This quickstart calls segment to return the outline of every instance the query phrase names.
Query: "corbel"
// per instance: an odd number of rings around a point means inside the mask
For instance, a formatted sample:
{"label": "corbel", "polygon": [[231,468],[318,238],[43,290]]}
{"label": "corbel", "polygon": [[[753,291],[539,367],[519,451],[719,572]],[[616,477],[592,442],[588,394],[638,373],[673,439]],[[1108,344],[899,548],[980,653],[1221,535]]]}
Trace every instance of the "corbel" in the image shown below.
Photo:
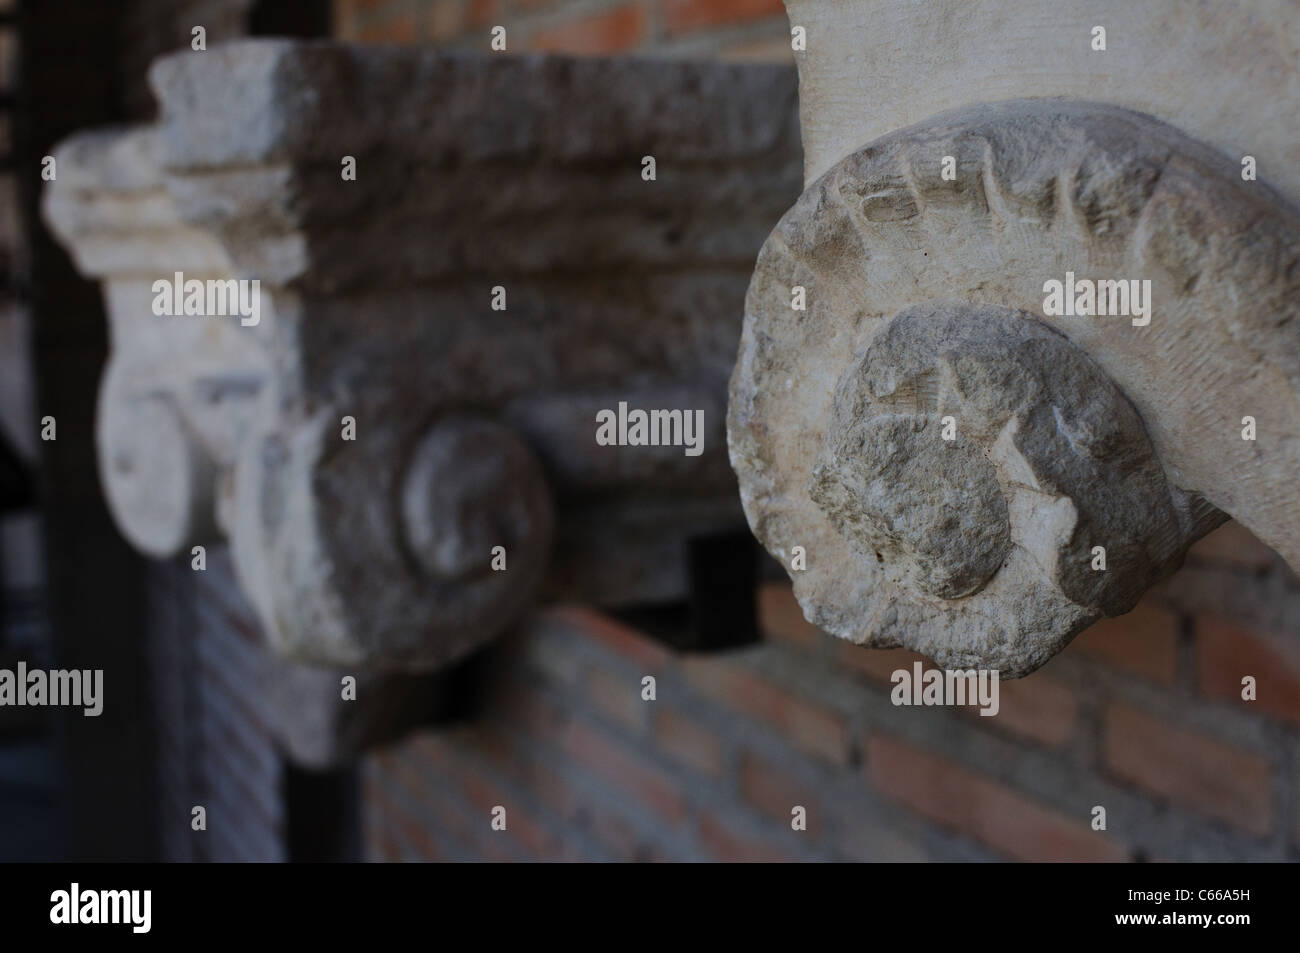
{"label": "corbel", "polygon": [[[1056,11],[1052,33],[1027,44],[1024,30],[1039,6],[1029,0],[823,3],[787,0],[792,25],[804,28],[807,49],[798,53],[806,189],[763,246],[748,293],[741,347],[732,380],[727,435],[748,521],[761,542],[786,567],[808,620],[838,636],[869,647],[909,647],[950,668],[980,667],[1019,677],[1037,669],[1092,622],[1130,610],[1150,586],[1178,568],[1190,544],[1231,516],[1300,568],[1300,172],[1292,160],[1294,134],[1267,105],[1300,99],[1295,56],[1300,13],[1292,3],[1266,3],[1267,13],[1218,5],[1189,20],[1183,3],[1104,3]],[[1268,96],[1259,96],[1254,66],[1272,63]],[[1095,42],[1097,23],[1121,40],[1109,54]],[[1147,314],[1125,305],[1120,290],[1146,295]],[[1109,281],[1105,315],[1086,296]],[[1170,72],[1152,78],[1149,67],[1157,58]],[[1250,43],[1222,43],[1249,32]]]}
{"label": "corbel", "polygon": [[[155,127],[86,133],[61,145],[44,215],[86,274],[103,282],[113,346],[100,401],[99,459],[108,501],[126,537],[152,557],[188,556],[195,546],[229,540],[235,572],[270,644],[290,659],[352,670],[438,672],[484,645],[543,598],[625,607],[689,599],[692,583],[684,555],[691,540],[734,532],[743,522],[723,444],[727,378],[752,261],[771,223],[799,188],[794,74],[779,67],[458,55],[433,51],[253,40],[162,58],[150,71],[161,114]],[[703,411],[702,453],[675,446],[604,446],[596,439],[599,414],[621,408]],[[180,273],[184,280],[257,282],[258,315],[157,315],[154,283]]]}

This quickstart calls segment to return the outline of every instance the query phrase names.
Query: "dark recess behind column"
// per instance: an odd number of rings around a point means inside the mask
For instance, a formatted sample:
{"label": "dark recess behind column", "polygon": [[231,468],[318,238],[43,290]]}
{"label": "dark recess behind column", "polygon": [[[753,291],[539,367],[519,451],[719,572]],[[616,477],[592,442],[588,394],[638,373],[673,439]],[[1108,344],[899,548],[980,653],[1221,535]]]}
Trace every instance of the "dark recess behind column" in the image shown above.
{"label": "dark recess behind column", "polygon": [[258,0],[251,9],[249,15],[249,34],[253,36],[280,36],[302,38],[323,38],[331,35],[332,21],[332,0],[295,0],[291,3],[284,0]]}
{"label": "dark recess behind column", "polygon": [[33,325],[33,359],[37,388],[37,414],[56,417],[57,440],[43,442],[37,486],[45,530],[54,667],[104,670],[102,715],[86,718],[78,707],[53,710],[62,776],[60,814],[67,860],[146,860],[156,858],[153,763],[144,648],[143,566],[114,529],[100,493],[93,438],[97,388],[106,357],[106,326],[98,287],[80,277],[38,218],[41,160],[59,140],[76,131],[115,122],[120,116],[115,64],[121,6],[119,0],[30,0],[18,8],[21,57],[16,106],[16,171],[29,255],[27,282]]}
{"label": "dark recess behind column", "polygon": [[361,814],[361,784],[358,767],[350,766],[330,771],[308,771],[286,763],[284,783],[288,822],[287,855],[290,862],[349,862],[361,860],[363,855],[363,838]]}

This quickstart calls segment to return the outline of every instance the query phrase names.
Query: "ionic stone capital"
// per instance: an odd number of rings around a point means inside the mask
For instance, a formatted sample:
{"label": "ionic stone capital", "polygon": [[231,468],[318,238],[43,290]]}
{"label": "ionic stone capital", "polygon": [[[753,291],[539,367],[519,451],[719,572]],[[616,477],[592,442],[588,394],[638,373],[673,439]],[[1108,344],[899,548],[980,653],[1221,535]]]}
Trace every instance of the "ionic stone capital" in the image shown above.
{"label": "ionic stone capital", "polygon": [[[162,117],[156,127],[86,133],[61,145],[44,213],[85,274],[102,281],[113,335],[98,428],[101,473],[114,514],[128,539],[151,556],[188,555],[192,546],[229,539],[235,571],[270,643],[290,658],[361,670],[439,671],[496,636],[540,598],[570,598],[606,605],[647,604],[686,596],[685,543],[694,537],[743,525],[722,437],[726,386],[745,284],[762,237],[799,188],[795,76],[783,68],[450,55],[430,51],[255,40],[164,58],[150,70]],[[685,456],[681,447],[605,447],[595,441],[598,411],[621,405],[704,413],[703,455]],[[257,282],[257,315],[158,314],[153,286],[157,280]],[[645,156],[655,158],[657,178],[644,178]]]}
{"label": "ionic stone capital", "polygon": [[[790,569],[797,596],[811,622],[854,642],[881,647],[905,645],[950,666],[996,668],[1009,677],[1030,673],[1101,616],[1127,612],[1149,586],[1178,567],[1189,544],[1231,515],[1300,566],[1300,318],[1297,289],[1300,212],[1274,191],[1242,180],[1239,164],[1150,116],[1104,104],[1065,100],[1019,100],[967,107],[888,134],[830,165],[786,215],[761,252],[748,295],[741,348],[731,386],[729,443],[748,519],[762,543]],[[1048,307],[1048,282],[1144,281],[1149,315],[1106,314]],[[1250,413],[1270,420],[1268,440],[1242,440],[1241,419]],[[806,568],[792,566],[795,546],[806,553]]]}

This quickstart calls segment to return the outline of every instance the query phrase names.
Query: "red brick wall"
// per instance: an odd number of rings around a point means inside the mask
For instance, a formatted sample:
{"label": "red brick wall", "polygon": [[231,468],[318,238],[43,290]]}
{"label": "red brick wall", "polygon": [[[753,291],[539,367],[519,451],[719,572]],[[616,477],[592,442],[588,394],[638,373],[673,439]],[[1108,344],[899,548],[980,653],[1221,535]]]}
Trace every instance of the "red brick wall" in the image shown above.
{"label": "red brick wall", "polygon": [[630,52],[793,62],[786,16],[782,0],[335,0],[335,36],[357,42],[424,43],[470,50],[489,50],[492,26],[505,26],[509,52],[551,52],[584,55],[608,55]]}
{"label": "red brick wall", "polygon": [[[1297,728],[1300,724],[1300,583],[1269,550],[1231,523],[1197,547],[1185,568],[1128,615],[1094,627],[1036,675],[1002,685],[1000,715],[982,718],[974,710],[894,707],[888,675],[915,658],[905,651],[865,651],[819,632],[804,621],[785,583],[768,583],[760,596],[765,645],[713,657],[680,655],[588,608],[545,609],[495,652],[489,696],[475,721],[451,731],[422,734],[367,759],[365,788],[368,850],[372,859],[546,859],[1179,860],[1300,858]],[[1240,700],[1240,679],[1248,673],[1258,679],[1259,701]],[[1203,604],[1207,577],[1219,580],[1218,612]],[[657,700],[641,700],[641,678],[657,677]],[[807,808],[807,831],[790,829],[793,806]],[[1107,808],[1107,831],[1090,829],[1095,805]],[[491,811],[506,807],[506,831],[492,830]]]}

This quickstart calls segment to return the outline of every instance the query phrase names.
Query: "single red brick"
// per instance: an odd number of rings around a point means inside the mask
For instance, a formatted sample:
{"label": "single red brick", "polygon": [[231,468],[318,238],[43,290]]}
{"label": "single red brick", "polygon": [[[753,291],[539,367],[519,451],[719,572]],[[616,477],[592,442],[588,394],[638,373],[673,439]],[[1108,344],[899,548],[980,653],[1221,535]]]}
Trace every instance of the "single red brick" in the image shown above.
{"label": "single red brick", "polygon": [[[1200,688],[1208,696],[1232,702],[1249,711],[1257,710],[1291,721],[1300,721],[1300,642],[1293,638],[1257,632],[1212,616],[1203,616],[1196,620],[1197,665]],[[1242,700],[1242,678],[1249,675],[1255,677],[1256,701]]]}
{"label": "single red brick", "polygon": [[667,708],[661,708],[656,711],[653,730],[656,742],[660,750],[670,757],[692,769],[714,777],[721,777],[725,771],[723,744],[714,733],[694,723],[687,717]]}
{"label": "single red brick", "polygon": [[790,829],[794,808],[801,805],[807,813],[807,828],[800,834],[814,839],[820,830],[821,824],[816,797],[790,776],[789,772],[767,762],[751,752],[745,751],[741,757],[739,783],[742,796],[752,807]]}
{"label": "single red brick", "polygon": [[699,820],[699,841],[713,857],[724,862],[751,863],[783,863],[792,859],[788,853],[764,841],[740,835],[731,830],[727,822],[711,813],[706,813]]}
{"label": "single red brick", "polygon": [[760,586],[758,593],[758,612],[760,628],[765,638],[788,643],[805,648],[814,646],[823,637],[817,628],[807,621],[793,594],[790,584],[785,582],[768,582]]}
{"label": "single red brick", "polygon": [[1122,616],[1102,620],[1081,634],[1070,644],[1067,651],[1099,661],[1119,670],[1165,685],[1172,684],[1175,678],[1178,630],[1178,618],[1148,598],[1139,604],[1133,611]]}
{"label": "single red brick", "polygon": [[357,31],[356,41],[363,43],[373,43],[413,44],[416,40],[416,21],[412,14],[403,14],[371,22],[365,22]]}
{"label": "single red brick", "polygon": [[584,636],[601,644],[605,647],[641,666],[646,674],[657,674],[670,667],[673,661],[673,654],[661,643],[591,608],[570,605],[551,608],[540,613],[549,621],[569,625]]}
{"label": "single red brick", "polygon": [[426,18],[427,32],[430,39],[436,42],[443,42],[455,38],[464,32],[467,26],[467,8],[462,2],[445,2],[445,0],[437,0],[426,7]]}
{"label": "single red brick", "polygon": [[602,732],[582,722],[573,721],[563,730],[560,740],[561,747],[587,770],[642,803],[668,821],[675,824],[683,822],[686,814],[686,801],[658,768],[637,754],[619,745]]}
{"label": "single red brick", "polygon": [[468,26],[481,26],[490,22],[502,12],[499,0],[469,0],[466,15]]}
{"label": "single red brick", "polygon": [[663,0],[663,15],[665,27],[670,33],[678,33],[713,26],[751,20],[767,16],[781,16],[784,24],[785,10],[782,0]]}
{"label": "single red brick", "polygon": [[807,701],[739,665],[732,657],[719,656],[706,658],[692,656],[682,661],[688,683],[699,693],[711,698],[724,707],[768,723],[782,733],[792,744],[809,753],[837,765],[849,763],[851,750],[848,721],[843,715],[812,702]]}
{"label": "single red brick", "polygon": [[1079,805],[1076,819],[1046,807],[993,780],[897,740],[873,734],[867,742],[868,774],[872,785],[883,794],[939,824],[962,833],[1011,858],[1027,861],[1118,861],[1126,859],[1126,849],[1104,833],[1091,830],[1086,806]]}
{"label": "single red brick", "polygon": [[1106,765],[1115,776],[1187,809],[1227,822],[1249,832],[1264,835],[1273,830],[1274,814],[1269,765],[1265,758],[1192,731],[1165,723],[1151,715],[1123,703],[1111,703],[1106,712],[1104,746]]}
{"label": "single red brick", "polygon": [[1194,544],[1189,551],[1189,559],[1256,572],[1267,570],[1277,562],[1278,558],[1274,551],[1255,537],[1248,529],[1234,521],[1229,521]]}
{"label": "single red brick", "polygon": [[627,3],[613,10],[580,18],[555,26],[535,31],[530,38],[530,47],[538,51],[583,55],[611,54],[628,50],[638,45],[644,39],[646,31],[646,16],[642,3]]}

